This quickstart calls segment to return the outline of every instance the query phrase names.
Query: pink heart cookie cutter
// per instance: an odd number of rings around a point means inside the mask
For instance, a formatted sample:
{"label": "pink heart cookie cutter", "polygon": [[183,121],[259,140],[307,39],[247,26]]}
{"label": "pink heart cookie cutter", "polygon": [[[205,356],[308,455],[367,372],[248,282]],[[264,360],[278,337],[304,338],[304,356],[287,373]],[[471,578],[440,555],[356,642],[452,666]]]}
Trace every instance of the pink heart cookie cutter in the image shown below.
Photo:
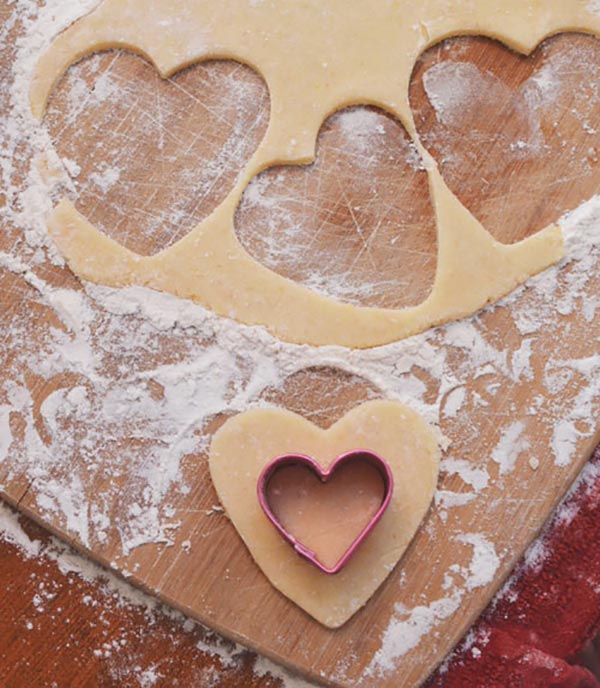
{"label": "pink heart cookie cutter", "polygon": [[[269,462],[260,474],[257,485],[257,494],[260,505],[268,519],[284,538],[288,542],[293,546],[297,553],[306,559],[326,574],[336,574],[343,568],[379,522],[389,505],[393,491],[393,475],[390,467],[384,459],[372,451],[360,449],[347,452],[337,457],[325,471],[311,456],[292,453],[281,455]],[[367,461],[380,472],[384,485],[384,496],[381,505],[342,557],[333,568],[329,568],[320,562],[315,553],[307,548],[285,529],[273,512],[268,499],[268,485],[271,478],[277,471],[285,466],[294,465],[302,465],[310,469],[325,484],[341,466],[356,461]]]}

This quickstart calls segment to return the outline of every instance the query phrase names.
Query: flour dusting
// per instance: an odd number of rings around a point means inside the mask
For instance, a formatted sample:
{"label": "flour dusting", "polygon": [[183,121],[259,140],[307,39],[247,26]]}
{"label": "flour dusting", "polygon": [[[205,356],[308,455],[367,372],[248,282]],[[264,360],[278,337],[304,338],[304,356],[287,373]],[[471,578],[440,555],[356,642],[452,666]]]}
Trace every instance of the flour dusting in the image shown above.
{"label": "flour dusting", "polygon": [[467,566],[452,565],[447,573],[450,580],[459,577],[463,578],[464,587],[455,586],[451,583],[451,592],[446,596],[435,600],[429,604],[407,609],[401,604],[396,605],[394,614],[383,636],[381,648],[374,656],[365,676],[377,676],[393,670],[397,659],[416,647],[424,636],[432,632],[439,623],[453,614],[459,609],[467,591],[483,586],[492,581],[500,563],[499,558],[492,543],[479,534],[464,534],[456,539],[472,547],[472,557]]}
{"label": "flour dusting", "polygon": [[[103,624],[105,612],[117,606],[127,611],[134,610],[142,613],[149,628],[155,627],[166,620],[172,624],[175,635],[173,642],[179,642],[181,633],[193,634],[196,649],[217,659],[220,670],[215,670],[208,665],[197,678],[196,688],[203,688],[212,684],[209,679],[215,679],[215,684],[230,670],[240,669],[240,658],[247,652],[240,646],[222,639],[193,620],[164,605],[100,567],[55,538],[49,538],[44,542],[30,537],[23,528],[18,515],[9,507],[0,502],[0,540],[14,545],[21,556],[28,558],[35,557],[58,569],[64,575],[72,575],[95,586],[92,594],[86,593],[81,600],[85,605],[97,609],[96,623]],[[116,642],[104,643],[91,651],[95,657],[102,659],[104,668],[115,681],[121,683],[128,678],[127,685],[136,685],[143,688],[159,683],[161,676],[160,664],[169,660],[168,656],[157,664],[143,666],[133,661],[135,641],[129,630],[124,630]],[[264,658],[255,658],[254,671],[257,677],[269,676],[287,688],[310,688],[310,684]],[[32,600],[32,604],[38,614],[45,614],[45,605],[52,602],[54,595],[42,579]],[[33,631],[36,624],[36,619],[24,621],[26,629]],[[72,643],[77,644],[78,627],[74,627]]]}
{"label": "flour dusting", "polygon": [[516,462],[520,455],[530,447],[528,440],[524,439],[525,424],[520,421],[514,421],[505,431],[499,442],[492,453],[492,458],[500,467],[500,475],[505,474],[510,472],[514,469]]}
{"label": "flour dusting", "polygon": [[[506,103],[514,99],[512,90],[493,74],[480,71],[474,64],[466,62],[447,62],[438,63],[426,72],[423,79],[424,86],[429,99],[441,123],[458,128],[464,120],[471,117],[473,112],[483,108],[486,110],[500,103]],[[522,99],[511,115],[514,119],[514,125],[521,133],[522,138],[507,144],[512,147],[512,153],[521,153],[523,158],[540,150],[543,144],[543,139],[539,118],[531,111],[529,97],[524,86]]]}

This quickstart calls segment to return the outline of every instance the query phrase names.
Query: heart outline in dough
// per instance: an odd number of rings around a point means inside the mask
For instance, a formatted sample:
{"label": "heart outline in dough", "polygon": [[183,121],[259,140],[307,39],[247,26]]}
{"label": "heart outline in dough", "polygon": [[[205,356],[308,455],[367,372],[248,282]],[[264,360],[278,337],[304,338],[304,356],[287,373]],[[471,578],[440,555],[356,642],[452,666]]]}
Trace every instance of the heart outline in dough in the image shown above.
{"label": "heart outline in dough", "polygon": [[[173,2],[155,2],[143,25],[129,20],[130,3],[107,0],[64,31],[40,58],[34,70],[30,92],[32,114],[41,121],[50,92],[69,65],[99,47],[126,47],[146,55],[165,77],[190,64],[218,56],[254,64],[267,83],[272,107],[268,131],[231,193],[208,218],[168,250],[146,259],[121,247],[87,221],[65,198],[48,218],[48,230],[73,272],[83,279],[114,287],[138,284],[199,302],[215,313],[252,325],[263,325],[282,340],[302,344],[334,344],[356,348],[379,346],[472,314],[510,292],[533,275],[564,258],[565,248],[560,225],[551,226],[516,244],[499,244],[452,192],[417,135],[407,89],[417,58],[426,47],[458,33],[490,34],[526,55],[543,39],[565,28],[579,27],[600,35],[600,18],[581,3],[554,2],[547,8],[535,0],[506,0],[502,11],[487,6],[474,13],[471,0],[457,0],[448,14],[445,0],[422,3],[373,2],[369,6],[368,30],[364,32],[364,1],[332,3],[344,20],[334,11],[323,13],[322,2],[262,3],[250,9],[246,0],[210,3],[179,0],[179,22],[173,23]],[[280,276],[253,260],[237,241],[234,230],[235,213],[245,188],[256,174],[269,166],[313,160],[317,132],[328,115],[346,105],[361,102],[383,107],[402,122],[422,155],[428,174],[437,223],[438,251],[437,271],[429,297],[417,307],[402,309],[359,308],[319,295]],[[381,45],[404,45],[393,60],[382,60]],[[353,39],[358,34],[365,37],[363,50],[355,51]],[[178,27],[176,38],[165,32],[165,25]],[[420,27],[429,24],[426,41]]]}
{"label": "heart outline in dough", "polygon": [[[364,605],[391,573],[408,547],[432,502],[439,471],[440,450],[433,430],[420,415],[398,401],[369,401],[356,407],[327,429],[320,428],[296,413],[280,408],[265,408],[249,410],[228,420],[214,435],[209,452],[209,465],[212,481],[225,511],[259,567],[275,588],[323,625],[333,629],[342,626]],[[368,446],[369,450],[386,458],[394,477],[396,487],[389,505],[378,526],[345,567],[335,576],[326,575],[297,554],[272,526],[257,500],[256,487],[260,473],[273,456],[301,453],[313,456],[325,470],[335,458],[358,446]]]}
{"label": "heart outline in dough", "polygon": [[[343,568],[375,527],[387,509],[393,493],[394,479],[389,465],[379,456],[371,451],[358,449],[350,451],[340,455],[325,469],[311,457],[300,454],[288,454],[277,457],[267,465],[260,475],[257,486],[257,495],[261,507],[273,525],[298,553],[326,574],[336,574]],[[375,467],[382,477],[384,488],[383,498],[377,511],[372,515],[342,556],[332,568],[327,566],[319,560],[318,556],[286,529],[271,507],[268,496],[268,485],[269,481],[279,469],[287,465],[298,464],[302,465],[309,470],[323,485],[331,480],[338,470],[353,462],[365,459]]]}

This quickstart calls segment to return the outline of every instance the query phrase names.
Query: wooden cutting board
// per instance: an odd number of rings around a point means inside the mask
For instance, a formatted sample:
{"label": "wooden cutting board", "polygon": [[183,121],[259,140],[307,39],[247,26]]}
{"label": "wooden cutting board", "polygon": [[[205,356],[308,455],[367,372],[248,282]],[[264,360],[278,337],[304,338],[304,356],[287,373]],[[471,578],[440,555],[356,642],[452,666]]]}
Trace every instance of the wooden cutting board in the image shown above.
{"label": "wooden cutting board", "polygon": [[[14,441],[0,471],[3,497],[96,559],[209,626],[317,680],[339,686],[364,686],[418,686],[457,642],[496,591],[583,466],[598,439],[595,427],[578,426],[581,435],[566,465],[557,467],[552,447],[553,429],[584,396],[588,409],[596,409],[599,394],[577,370],[551,395],[544,378],[554,361],[589,358],[597,351],[598,324],[582,307],[565,314],[548,309],[548,328],[525,335],[515,324],[514,310],[537,305],[535,290],[527,290],[513,304],[483,314],[473,327],[507,357],[513,380],[494,368],[473,378],[468,343],[451,346],[448,366],[460,377],[466,402],[453,414],[449,391],[439,427],[451,442],[447,456],[479,466],[496,451],[516,450],[506,439],[515,423],[522,423],[515,469],[502,475],[498,462],[486,462],[491,482],[461,507],[444,506],[443,494],[469,494],[472,488],[447,466],[440,479],[440,497],[399,566],[363,610],[338,632],[323,629],[269,586],[217,504],[203,453],[187,456],[180,467],[189,492],[172,490],[167,496],[175,526],[164,544],[142,544],[124,555],[119,533],[139,497],[139,481],[127,471],[127,452],[143,451],[144,438],[127,436],[107,448],[99,436],[90,451],[116,467],[110,480],[94,478],[84,485],[90,504],[109,501],[111,522],[95,523],[90,509],[91,550],[68,521],[41,499],[45,486],[22,466],[27,411],[44,446],[57,449],[41,408],[53,393],[86,385],[79,373],[46,378],[40,370],[18,370],[33,399],[33,408],[9,416]],[[248,158],[267,127],[268,95],[260,79],[247,68],[229,63],[199,65],[163,83],[142,59],[122,53],[108,53],[74,67],[52,97],[47,123],[60,155],[77,163],[78,209],[116,238],[139,251],[153,252],[179,238],[219,203],[237,173],[230,161]],[[490,41],[474,38],[457,39],[431,49],[416,67],[411,96],[423,140],[438,160],[451,188],[497,238],[510,243],[534,233],[594,194],[600,181],[597,165],[600,139],[594,128],[599,110],[600,44],[588,36],[552,38],[529,59],[518,57]],[[360,118],[353,115],[351,133],[360,145],[348,147],[348,121],[335,116],[323,126],[316,166],[264,173],[268,184],[287,190],[287,216],[314,233],[310,251],[276,250],[262,236],[269,219],[261,208],[242,204],[236,221],[240,239],[262,262],[294,279],[309,280],[316,270],[326,277],[337,274],[344,297],[390,306],[405,306],[422,300],[431,285],[435,264],[435,235],[425,176],[414,167],[403,130],[385,115],[371,112],[364,122],[382,133],[377,152],[361,141]],[[402,635],[403,612],[445,598],[448,571],[468,567],[473,551],[459,538],[470,533],[482,534],[501,560],[492,580],[463,594],[457,614],[440,615],[415,646],[395,655],[382,675],[376,655],[388,633]],[[325,427],[363,400],[382,396],[376,385],[359,376],[320,366],[291,374],[283,387],[267,389],[260,398],[293,409]],[[23,326],[23,348],[43,349],[50,329],[62,327],[54,312],[22,275],[0,270],[0,314],[3,330]],[[186,342],[158,332],[155,349],[140,351],[129,345],[131,359],[123,359],[123,342],[107,343],[103,364],[117,383],[141,358],[148,369],[182,358]],[[527,84],[547,77],[553,68],[560,86],[533,126]],[[68,269],[42,263],[33,271],[54,287],[79,288]],[[457,116],[442,85],[472,79],[469,103]],[[57,482],[80,473],[89,458],[64,448],[69,460],[52,464]],[[417,363],[397,372],[420,380],[432,402],[440,395],[439,382]],[[19,253],[19,230],[3,225],[0,250]],[[275,225],[269,229],[283,249],[303,238]],[[16,354],[13,341],[2,352],[4,368],[14,378]],[[590,270],[584,291],[591,298],[599,287],[600,266]],[[208,438],[226,419],[219,413],[200,431]],[[85,434],[81,418],[72,418],[72,435],[77,441]],[[434,109],[424,90],[423,76],[430,92],[442,93]],[[523,153],[538,137],[542,144],[534,156]],[[91,335],[96,343],[109,335],[100,325]],[[447,70],[439,66],[459,62],[473,67]],[[355,286],[378,282],[365,296]],[[520,360],[532,374],[515,374]],[[10,64],[10,48],[0,67],[6,71]],[[352,269],[352,282],[341,280]],[[110,183],[119,168],[119,183]],[[534,471],[529,458],[540,460]]]}

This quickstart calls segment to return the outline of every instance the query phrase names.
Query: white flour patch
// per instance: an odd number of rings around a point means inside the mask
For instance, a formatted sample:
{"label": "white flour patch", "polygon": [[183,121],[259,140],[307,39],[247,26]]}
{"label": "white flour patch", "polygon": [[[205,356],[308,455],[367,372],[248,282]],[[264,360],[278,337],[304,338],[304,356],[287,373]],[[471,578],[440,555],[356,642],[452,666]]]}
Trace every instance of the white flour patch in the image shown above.
{"label": "white flour patch", "polygon": [[7,457],[7,454],[13,439],[10,427],[10,414],[12,410],[12,406],[7,405],[3,406],[0,406],[0,463]]}
{"label": "white flour patch", "polygon": [[434,496],[435,503],[442,511],[452,507],[463,506],[468,504],[476,498],[475,493],[459,493],[446,490],[437,490]]}
{"label": "white flour patch", "polygon": [[[157,602],[154,598],[143,593],[89,560],[54,537],[45,544],[38,540],[32,540],[23,530],[18,515],[11,509],[0,502],[0,539],[15,546],[24,557],[41,557],[57,567],[64,574],[74,574],[82,579],[95,585],[103,605],[107,603],[105,598],[116,599],[120,606],[143,610],[147,617],[149,625],[154,625],[162,617],[167,617],[185,632],[198,631],[204,636],[195,645],[203,652],[217,658],[223,669],[238,667],[240,658],[245,651],[241,646],[224,640],[207,630],[195,621]],[[312,684],[295,677],[283,668],[264,658],[257,658],[253,668],[257,677],[270,676],[279,680],[285,688],[311,688]],[[129,644],[125,638],[122,643],[115,643],[94,651],[95,657],[103,657],[109,671],[114,671],[113,667],[120,668],[121,653],[131,663]],[[136,664],[130,677],[142,688],[146,688],[157,684],[162,677],[159,665],[141,666]],[[43,598],[53,599],[42,587],[42,594],[34,596],[32,603],[39,613],[44,613]],[[97,606],[99,601],[88,595],[82,599],[85,604]],[[34,626],[29,622],[30,631]]]}
{"label": "white flour patch", "polygon": [[138,678],[139,683],[141,688],[150,688],[158,683],[158,682],[163,676],[157,671],[157,667],[153,666],[140,672]]}
{"label": "white flour patch", "polygon": [[500,559],[497,554],[493,544],[485,539],[481,534],[475,533],[470,533],[456,537],[458,541],[473,546],[473,556],[469,566],[469,573],[467,579],[466,586],[468,590],[472,590],[492,582],[500,564]]}
{"label": "white flour patch", "polygon": [[371,137],[374,135],[385,136],[385,129],[382,124],[380,118],[376,112],[360,108],[340,112],[335,117],[343,132],[347,138],[347,143],[350,145],[356,144],[368,152],[372,145]]}
{"label": "white flour patch", "polygon": [[441,470],[450,475],[457,475],[467,484],[471,486],[478,492],[486,488],[488,485],[490,478],[488,471],[484,468],[474,468],[472,462],[464,460],[449,457],[442,460],[441,465]]}
{"label": "white flour patch", "polygon": [[600,15],[600,0],[588,0],[587,7],[590,11]]}
{"label": "white flour patch", "polygon": [[445,417],[451,418],[455,418],[462,407],[466,399],[466,389],[463,387],[458,387],[450,392],[444,404],[443,413]]}
{"label": "white flour patch", "polygon": [[105,193],[111,189],[119,181],[120,175],[120,170],[117,168],[108,168],[101,173],[94,173],[90,176],[90,180],[99,188],[102,193]]}
{"label": "white flour patch", "polygon": [[500,467],[500,475],[504,475],[511,472],[514,469],[516,462],[520,455],[528,449],[530,445],[528,440],[524,437],[525,429],[525,423],[520,421],[515,421],[506,429],[492,453],[492,460],[496,462]]}
{"label": "white flour patch", "polygon": [[466,592],[484,586],[492,580],[500,564],[500,560],[493,545],[479,534],[465,534],[456,539],[461,542],[473,547],[471,559],[466,566],[454,565],[448,573],[450,581],[457,574],[462,576],[464,580],[463,586],[454,586],[447,596],[436,600],[427,605],[423,605],[408,609],[402,605],[396,605],[395,613],[382,638],[381,648],[375,655],[365,675],[366,677],[377,676],[393,671],[397,660],[418,645],[422,638],[432,632],[439,623],[455,613],[459,609]]}
{"label": "white flour patch", "polygon": [[577,439],[580,435],[573,420],[562,420],[554,428],[552,443],[552,448],[556,457],[556,462],[558,466],[566,466],[572,458],[577,446]]}
{"label": "white flour patch", "polygon": [[367,676],[384,674],[393,671],[397,660],[418,645],[422,638],[430,633],[439,622],[454,614],[460,606],[461,596],[455,595],[436,600],[427,605],[417,606],[409,610],[397,605],[395,609],[395,615],[382,638],[381,646],[367,672]]}
{"label": "white flour patch", "polygon": [[[449,126],[460,127],[464,119],[471,119],[471,112],[483,109],[488,110],[515,100],[514,92],[499,78],[490,73],[481,71],[473,63],[444,61],[432,67],[424,74],[423,83],[428,97],[440,121]],[[527,84],[521,88],[521,100],[514,109],[512,115],[515,125],[525,138],[507,143],[514,153],[522,153],[524,157],[537,153],[541,148],[544,141],[539,119],[531,114],[527,93]]]}

